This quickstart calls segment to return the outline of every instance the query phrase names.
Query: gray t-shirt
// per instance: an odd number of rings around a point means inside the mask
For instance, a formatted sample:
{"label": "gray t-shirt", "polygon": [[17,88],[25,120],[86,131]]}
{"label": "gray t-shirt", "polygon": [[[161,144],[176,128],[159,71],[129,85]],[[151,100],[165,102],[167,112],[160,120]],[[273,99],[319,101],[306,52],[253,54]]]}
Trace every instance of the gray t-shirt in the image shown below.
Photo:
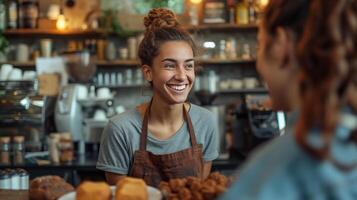
{"label": "gray t-shirt", "polygon": [[[100,170],[121,174],[128,174],[130,170],[133,160],[135,151],[139,149],[142,121],[140,113],[135,109],[133,110],[127,111],[110,119],[102,134],[99,155],[96,167]],[[191,104],[189,112],[195,132],[197,143],[203,145],[203,157],[204,161],[212,161],[218,157],[218,130],[215,126],[215,116],[208,110],[196,105]],[[147,146],[147,150],[157,155],[177,152],[191,147],[190,138],[186,121],[183,125],[172,137],[166,140],[158,140],[148,131]]]}

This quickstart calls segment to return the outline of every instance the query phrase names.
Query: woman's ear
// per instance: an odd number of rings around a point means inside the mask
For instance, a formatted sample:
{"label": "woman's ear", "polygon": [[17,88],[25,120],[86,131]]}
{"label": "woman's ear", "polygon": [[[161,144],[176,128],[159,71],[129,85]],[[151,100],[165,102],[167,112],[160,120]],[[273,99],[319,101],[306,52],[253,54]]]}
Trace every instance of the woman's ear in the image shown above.
{"label": "woman's ear", "polygon": [[145,80],[151,82],[152,80],[152,70],[150,66],[146,65],[142,65],[141,68],[142,72],[144,76]]}
{"label": "woman's ear", "polygon": [[276,54],[276,55],[280,55],[280,58],[282,62],[281,67],[286,68],[286,67],[290,67],[294,65],[296,61],[295,50],[295,43],[294,34],[290,31],[286,29],[282,28],[278,28],[277,31],[276,39],[277,45],[274,46],[276,47],[274,50]]}

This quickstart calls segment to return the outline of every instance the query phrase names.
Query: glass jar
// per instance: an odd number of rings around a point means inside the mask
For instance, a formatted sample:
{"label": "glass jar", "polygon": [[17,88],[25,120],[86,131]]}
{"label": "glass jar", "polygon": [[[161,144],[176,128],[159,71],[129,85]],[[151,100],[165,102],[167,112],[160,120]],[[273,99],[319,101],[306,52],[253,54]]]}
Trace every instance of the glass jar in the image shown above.
{"label": "glass jar", "polygon": [[49,145],[49,150],[50,158],[51,162],[55,163],[59,163],[60,162],[59,157],[59,151],[58,146],[57,146],[60,140],[61,135],[57,133],[51,133],[49,137],[49,141],[48,147]]}
{"label": "glass jar", "polygon": [[0,159],[0,163],[3,164],[10,164],[10,137],[0,137],[0,155],[1,153]]}
{"label": "glass jar", "polygon": [[60,162],[63,163],[67,163],[72,161],[74,157],[74,149],[71,134],[69,133],[64,133],[62,134],[61,135],[60,140],[58,145],[60,157]]}
{"label": "glass jar", "polygon": [[17,169],[16,171],[19,177],[19,189],[22,190],[28,190],[29,188],[29,175],[27,171],[23,169]]}
{"label": "glass jar", "polygon": [[20,5],[19,13],[19,17],[20,27],[23,28],[37,28],[38,26],[39,9],[39,5],[37,1],[23,1]]}
{"label": "glass jar", "polygon": [[0,170],[0,189],[10,189],[11,187],[11,182],[9,174],[4,170]]}
{"label": "glass jar", "polygon": [[17,164],[23,164],[24,160],[24,136],[15,136],[13,139],[13,147],[14,163]]}

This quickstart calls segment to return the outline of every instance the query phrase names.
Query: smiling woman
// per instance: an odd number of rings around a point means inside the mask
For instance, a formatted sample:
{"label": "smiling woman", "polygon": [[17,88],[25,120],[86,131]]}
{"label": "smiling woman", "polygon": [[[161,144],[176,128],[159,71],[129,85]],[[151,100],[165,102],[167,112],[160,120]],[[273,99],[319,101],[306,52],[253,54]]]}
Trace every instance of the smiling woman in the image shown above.
{"label": "smiling woman", "polygon": [[112,184],[116,183],[123,174],[144,179],[148,185],[157,186],[161,180],[167,181],[173,178],[183,178],[189,176],[195,176],[201,178],[206,178],[211,170],[211,161],[218,157],[217,139],[218,135],[217,129],[214,125],[214,115],[209,111],[196,105],[186,102],[189,93],[193,85],[195,77],[195,46],[190,34],[181,28],[173,12],[166,9],[159,8],[151,10],[144,20],[146,30],[144,38],[140,44],[138,53],[141,61],[141,68],[145,79],[152,85],[153,96],[151,101],[138,106],[135,110],[125,112],[111,119],[105,129],[102,138],[97,168],[106,172],[107,181]]}

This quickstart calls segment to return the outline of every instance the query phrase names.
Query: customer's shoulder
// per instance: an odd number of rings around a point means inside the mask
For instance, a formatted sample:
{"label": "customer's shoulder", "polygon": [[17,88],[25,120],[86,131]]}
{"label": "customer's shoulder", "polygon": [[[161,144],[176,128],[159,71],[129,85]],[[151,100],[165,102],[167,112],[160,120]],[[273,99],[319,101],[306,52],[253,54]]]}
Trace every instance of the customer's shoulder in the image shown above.
{"label": "customer's shoulder", "polygon": [[247,169],[268,168],[273,171],[277,170],[281,170],[283,168],[288,168],[301,157],[301,150],[297,144],[294,138],[293,133],[289,133],[287,134],[273,139],[267,143],[262,145],[253,151],[249,159],[244,168]]}

